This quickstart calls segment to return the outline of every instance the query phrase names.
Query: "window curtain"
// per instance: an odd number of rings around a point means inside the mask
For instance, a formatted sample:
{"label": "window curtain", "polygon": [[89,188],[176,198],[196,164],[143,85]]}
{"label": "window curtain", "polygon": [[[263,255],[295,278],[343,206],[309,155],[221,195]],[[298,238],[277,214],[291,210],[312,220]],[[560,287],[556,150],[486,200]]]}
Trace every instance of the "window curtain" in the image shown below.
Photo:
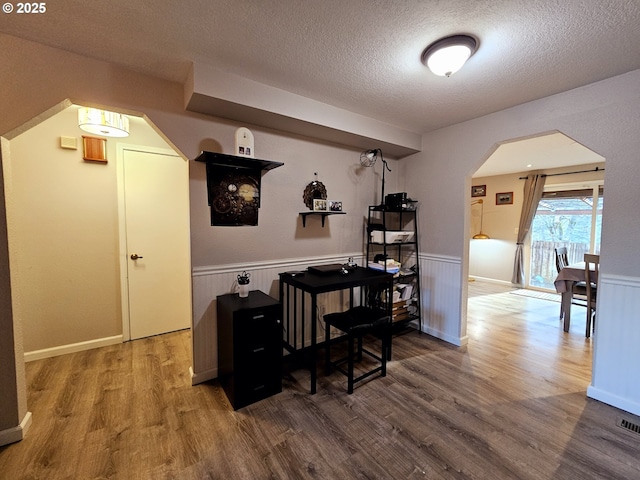
{"label": "window curtain", "polygon": [[520,286],[524,286],[524,255],[523,248],[526,237],[530,230],[538,205],[543,193],[546,175],[537,173],[529,173],[525,182],[523,194],[524,201],[523,202],[518,234],[517,239],[517,246],[515,256],[512,283]]}

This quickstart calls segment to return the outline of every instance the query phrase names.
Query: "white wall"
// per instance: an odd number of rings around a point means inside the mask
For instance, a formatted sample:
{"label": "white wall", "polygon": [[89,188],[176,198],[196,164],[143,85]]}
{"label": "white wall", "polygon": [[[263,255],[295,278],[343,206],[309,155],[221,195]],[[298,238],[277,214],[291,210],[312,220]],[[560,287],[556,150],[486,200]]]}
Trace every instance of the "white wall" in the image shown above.
{"label": "white wall", "polygon": [[[116,194],[116,146],[120,143],[166,148],[170,147],[141,118],[132,118],[132,134],[124,139],[107,139],[107,164],[83,161],[82,135],[89,135],[78,128],[76,108],[70,107],[10,140],[10,159],[5,163],[9,238],[14,306],[14,312],[22,321],[25,353],[83,342],[88,342],[120,335],[122,331],[118,245],[118,206]],[[78,150],[60,149],[60,136],[76,138]]]}
{"label": "white wall", "polygon": [[[487,185],[487,195],[483,197],[484,205],[483,232],[492,237],[488,240],[470,240],[469,249],[469,276],[486,279],[511,284],[517,239],[516,230],[519,226],[523,197],[524,180],[519,178],[527,176],[527,171],[514,174],[472,178],[472,185]],[[545,180],[545,187],[570,182],[589,182],[603,179],[604,171],[554,176],[554,174],[605,168],[605,163],[599,163],[539,171],[548,175]],[[470,206],[469,236],[478,233],[480,226],[480,205]],[[496,193],[514,192],[514,205],[496,205]],[[528,268],[529,248],[528,243],[525,247],[525,268]],[[469,194],[468,204],[479,198],[472,198]]]}
{"label": "white wall", "polygon": [[[518,179],[523,174],[510,174],[497,176],[477,178],[473,178],[472,185],[486,185],[486,197],[480,197],[483,201],[482,231],[491,237],[487,240],[470,240],[469,251],[469,276],[490,279],[510,283],[512,277],[517,235],[515,230],[518,226],[523,200],[523,181]],[[479,204],[470,207],[469,235],[472,236],[480,231],[480,219],[481,209]],[[501,205],[496,205],[496,193],[513,192],[513,204]],[[468,196],[469,205],[479,197],[471,198],[469,191]]]}

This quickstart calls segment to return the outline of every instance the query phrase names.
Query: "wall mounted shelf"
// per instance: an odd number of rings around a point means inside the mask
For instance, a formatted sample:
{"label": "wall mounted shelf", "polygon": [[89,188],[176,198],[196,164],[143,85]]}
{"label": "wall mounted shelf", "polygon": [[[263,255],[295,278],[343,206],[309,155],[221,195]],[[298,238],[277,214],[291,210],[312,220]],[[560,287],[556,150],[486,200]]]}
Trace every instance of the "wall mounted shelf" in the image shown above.
{"label": "wall mounted shelf", "polygon": [[284,165],[283,163],[246,157],[203,151],[195,160],[206,164],[206,172],[208,199],[210,210],[212,226],[254,226],[258,224],[258,211],[261,201],[261,177],[265,172]]}
{"label": "wall mounted shelf", "polygon": [[219,166],[231,167],[243,169],[266,171],[282,166],[285,163],[247,157],[243,157],[218,153],[214,152],[203,151],[195,160],[200,162],[204,162],[210,165]]}
{"label": "wall mounted shelf", "polygon": [[306,227],[306,220],[307,216],[312,215],[317,216],[315,215],[320,215],[322,218],[322,226],[324,229],[325,222],[325,218],[330,215],[343,215],[347,213],[345,212],[320,211],[310,211],[306,212],[299,212],[302,217],[303,224],[303,228]]}

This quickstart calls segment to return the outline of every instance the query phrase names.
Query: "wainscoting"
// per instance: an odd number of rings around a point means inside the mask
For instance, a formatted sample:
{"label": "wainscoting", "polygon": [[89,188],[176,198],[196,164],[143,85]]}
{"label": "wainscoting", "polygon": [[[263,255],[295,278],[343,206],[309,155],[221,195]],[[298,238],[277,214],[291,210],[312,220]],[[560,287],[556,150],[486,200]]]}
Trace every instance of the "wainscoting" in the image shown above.
{"label": "wainscoting", "polygon": [[350,256],[357,262],[362,265],[363,257],[362,253],[350,253],[345,255],[290,259],[285,261],[269,262],[259,262],[248,264],[233,264],[221,266],[202,267],[193,269],[193,318],[192,333],[193,351],[192,384],[194,385],[217,377],[217,341],[216,296],[225,294],[238,292],[237,275],[245,270],[251,274],[250,290],[260,290],[275,298],[279,298],[279,273],[292,270],[303,270],[312,265],[316,265],[336,263],[345,263]]}
{"label": "wainscoting", "polygon": [[[638,365],[640,365],[640,323],[639,319],[640,305],[640,279],[636,278],[601,274],[598,285],[598,302],[594,340],[594,354],[592,384],[587,391],[588,396],[640,416],[640,382],[638,382]],[[606,357],[598,354],[606,351]]]}
{"label": "wainscoting", "polygon": [[[251,273],[251,290],[261,290],[275,298],[279,296],[279,273],[291,270],[302,270],[311,265],[335,263],[345,263],[348,257],[352,257],[361,266],[364,260],[362,253],[351,253],[343,255],[292,259],[280,261],[193,268],[193,314],[192,337],[193,347],[192,384],[194,385],[217,377],[217,338],[216,297],[223,294],[237,292],[237,275],[244,270]],[[461,263],[459,258],[425,255],[420,255],[423,331],[434,336],[456,345],[465,344],[465,339],[460,337],[461,297]],[[320,316],[328,312],[341,310],[346,300],[344,296],[338,293],[322,295],[318,300]],[[310,338],[300,339],[307,345]],[[317,329],[322,334],[323,328]]]}
{"label": "wainscoting", "polygon": [[462,304],[462,269],[460,257],[453,257],[426,255],[420,255],[421,289],[421,301],[423,325],[424,332],[458,346],[467,344],[466,336],[461,336],[461,319],[463,315]]}

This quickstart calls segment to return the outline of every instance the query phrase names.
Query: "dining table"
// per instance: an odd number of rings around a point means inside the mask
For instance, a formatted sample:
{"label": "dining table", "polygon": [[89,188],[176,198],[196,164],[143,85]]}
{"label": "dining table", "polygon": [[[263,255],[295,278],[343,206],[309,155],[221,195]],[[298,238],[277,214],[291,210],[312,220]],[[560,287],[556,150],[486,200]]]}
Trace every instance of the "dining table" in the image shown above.
{"label": "dining table", "polygon": [[[556,292],[561,293],[561,297],[562,307],[561,312],[563,312],[563,328],[564,332],[569,332],[571,317],[571,308],[573,296],[573,287],[577,282],[586,282],[585,267],[585,262],[576,262],[578,263],[568,265],[561,269],[558,275],[554,281]],[[597,283],[597,279],[594,271],[592,277],[593,281]]]}

